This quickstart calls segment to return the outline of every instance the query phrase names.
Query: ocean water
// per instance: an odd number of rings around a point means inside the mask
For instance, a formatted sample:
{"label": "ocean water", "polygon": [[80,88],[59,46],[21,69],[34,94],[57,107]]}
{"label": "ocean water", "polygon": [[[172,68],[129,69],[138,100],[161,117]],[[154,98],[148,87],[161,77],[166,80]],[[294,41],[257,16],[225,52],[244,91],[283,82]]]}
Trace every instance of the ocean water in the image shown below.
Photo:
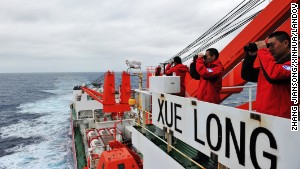
{"label": "ocean water", "polygon": [[[71,146],[70,112],[69,107],[72,97],[72,91],[74,86],[83,83],[87,84],[95,80],[104,73],[39,73],[17,74],[0,74],[0,169],[33,169],[37,168],[50,169],[64,169],[73,168],[73,158]],[[116,73],[116,82],[118,86],[120,79],[120,73]]]}
{"label": "ocean water", "polygon": [[[17,74],[0,74],[0,169],[56,169],[73,169],[73,162],[70,120],[70,113],[69,106],[72,100],[72,91],[74,86],[83,83],[87,84],[95,80],[104,73],[37,73]],[[237,99],[236,97],[227,99],[233,101],[243,98],[247,99],[247,90],[241,94],[242,97]],[[132,87],[137,88],[137,77],[133,77]],[[116,86],[120,81],[120,73],[116,73]],[[146,84],[144,78],[143,84]]]}

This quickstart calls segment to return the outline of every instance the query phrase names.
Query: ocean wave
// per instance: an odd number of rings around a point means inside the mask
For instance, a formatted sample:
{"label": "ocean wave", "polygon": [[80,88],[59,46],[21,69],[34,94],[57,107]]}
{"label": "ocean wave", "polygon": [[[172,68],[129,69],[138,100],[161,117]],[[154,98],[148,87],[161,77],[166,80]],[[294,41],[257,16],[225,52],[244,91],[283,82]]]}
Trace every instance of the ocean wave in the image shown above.
{"label": "ocean wave", "polygon": [[16,141],[4,150],[4,156],[0,157],[0,166],[4,166],[6,168],[50,168],[72,168],[73,162],[71,147],[70,118],[69,105],[72,97],[71,93],[66,95],[57,95],[30,103],[21,104],[18,108],[18,113],[26,116],[28,115],[34,118],[21,119],[18,123],[12,124],[8,126],[0,127],[0,138],[3,140],[13,140]]}

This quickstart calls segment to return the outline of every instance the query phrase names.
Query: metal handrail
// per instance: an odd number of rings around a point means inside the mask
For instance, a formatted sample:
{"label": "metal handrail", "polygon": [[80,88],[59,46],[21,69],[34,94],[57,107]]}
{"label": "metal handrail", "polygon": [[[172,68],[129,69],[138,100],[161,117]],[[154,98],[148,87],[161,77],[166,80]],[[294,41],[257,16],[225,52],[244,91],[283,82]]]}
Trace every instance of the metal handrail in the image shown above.
{"label": "metal handrail", "polygon": [[250,88],[257,87],[257,85],[250,85],[248,86],[234,86],[222,87],[222,89],[228,89],[241,88]]}
{"label": "metal handrail", "polygon": [[205,169],[205,167],[204,167],[185,154],[173,146],[169,144],[163,139],[156,135],[152,132],[146,128],[141,125],[136,123],[136,125],[141,127],[145,130],[151,134],[155,137],[159,139],[159,140],[163,142],[169,146],[183,156],[199,167],[202,169]]}
{"label": "metal handrail", "polygon": [[234,86],[222,87],[222,89],[231,89],[244,88],[248,88],[249,96],[248,95],[249,101],[248,99],[249,107],[249,111],[252,111],[252,89],[257,87],[257,85],[250,85],[248,86]]}

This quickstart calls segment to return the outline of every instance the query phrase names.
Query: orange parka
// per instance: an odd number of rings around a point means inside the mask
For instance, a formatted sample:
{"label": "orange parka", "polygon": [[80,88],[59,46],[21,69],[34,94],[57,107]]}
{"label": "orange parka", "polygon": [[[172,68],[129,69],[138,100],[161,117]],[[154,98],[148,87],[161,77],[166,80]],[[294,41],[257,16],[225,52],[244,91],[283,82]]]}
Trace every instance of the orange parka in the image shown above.
{"label": "orange parka", "polygon": [[210,63],[205,63],[203,59],[202,58],[198,58],[197,60],[196,67],[198,74],[199,72],[200,77],[198,89],[197,94],[197,99],[202,101],[219,104],[221,102],[220,97],[220,91],[222,88],[222,76],[224,69],[219,59],[216,60]]}

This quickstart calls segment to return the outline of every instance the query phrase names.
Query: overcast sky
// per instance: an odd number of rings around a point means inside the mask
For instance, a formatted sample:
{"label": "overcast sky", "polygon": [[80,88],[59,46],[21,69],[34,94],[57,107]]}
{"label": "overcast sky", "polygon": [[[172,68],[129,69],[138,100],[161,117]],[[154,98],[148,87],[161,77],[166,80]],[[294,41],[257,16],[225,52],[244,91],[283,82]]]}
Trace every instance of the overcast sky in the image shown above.
{"label": "overcast sky", "polygon": [[242,1],[240,0],[148,0],[25,0],[0,0],[0,73],[13,72],[95,72],[111,70],[118,71],[124,70],[127,68],[125,64],[126,59],[141,61],[143,68],[150,65],[156,65],[169,59],[197,38]]}

